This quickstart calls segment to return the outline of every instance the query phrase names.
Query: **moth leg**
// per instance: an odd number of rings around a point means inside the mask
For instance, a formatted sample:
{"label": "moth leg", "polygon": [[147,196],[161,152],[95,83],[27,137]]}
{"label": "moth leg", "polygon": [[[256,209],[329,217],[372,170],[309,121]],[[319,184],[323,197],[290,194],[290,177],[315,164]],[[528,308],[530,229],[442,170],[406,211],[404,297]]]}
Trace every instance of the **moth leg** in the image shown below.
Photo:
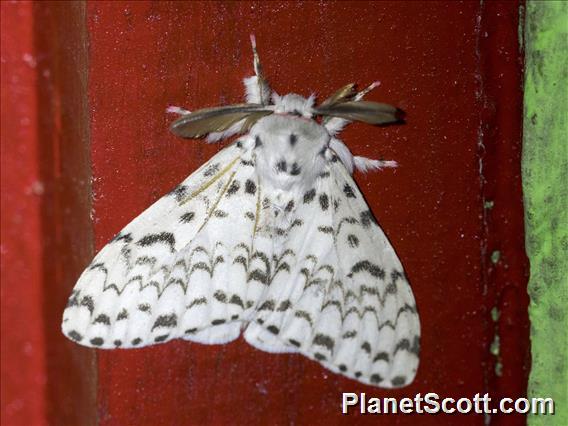
{"label": "moth leg", "polygon": [[360,171],[364,172],[372,170],[379,170],[383,168],[395,168],[399,165],[396,161],[390,160],[387,161],[383,160],[379,160],[358,156],[353,156],[353,164],[356,169]]}
{"label": "moth leg", "polygon": [[166,110],[167,113],[171,113],[181,115],[187,115],[191,113],[191,111],[185,109],[177,106],[169,106]]}

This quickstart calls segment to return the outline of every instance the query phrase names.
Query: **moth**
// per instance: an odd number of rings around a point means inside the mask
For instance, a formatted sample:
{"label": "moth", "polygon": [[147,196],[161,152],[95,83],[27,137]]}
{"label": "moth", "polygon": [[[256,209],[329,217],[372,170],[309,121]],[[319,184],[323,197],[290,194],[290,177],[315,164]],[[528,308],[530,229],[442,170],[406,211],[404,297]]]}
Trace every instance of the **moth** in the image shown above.
{"label": "moth", "polygon": [[224,344],[244,335],[246,342],[261,350],[276,353],[300,353],[336,373],[367,384],[387,388],[408,385],[415,376],[419,360],[420,325],[414,298],[399,258],[371,212],[351,175],[355,168],[364,171],[395,166],[394,162],[374,160],[353,155],[337,135],[349,122],[360,121],[378,126],[399,121],[399,111],[391,106],[362,99],[376,84],[358,93],[353,84],[346,85],[317,106],[313,95],[307,98],[292,94],[281,96],[271,89],[263,75],[255,43],[252,37],[255,76],[244,79],[247,103],[202,109],[191,113],[176,107],[169,109],[181,115],[171,126],[171,132],[186,139],[206,137],[209,143],[240,135],[175,188],[127,225],[100,251],[79,278],[63,314],[62,331],[68,338],[82,345],[101,349],[136,348],[179,339],[208,344]]}

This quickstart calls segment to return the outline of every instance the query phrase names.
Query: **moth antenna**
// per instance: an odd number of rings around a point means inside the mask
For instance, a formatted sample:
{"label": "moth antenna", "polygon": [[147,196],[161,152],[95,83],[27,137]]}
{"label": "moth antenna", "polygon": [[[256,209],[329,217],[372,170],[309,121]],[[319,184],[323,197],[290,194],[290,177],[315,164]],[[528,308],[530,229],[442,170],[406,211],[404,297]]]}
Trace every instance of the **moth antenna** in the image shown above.
{"label": "moth antenna", "polygon": [[262,73],[262,68],[257,50],[256,45],[256,39],[254,35],[255,34],[250,34],[250,39],[253,52],[253,62],[254,70],[256,75],[259,79],[263,78]]}
{"label": "moth antenna", "polygon": [[[331,134],[337,135],[351,122],[345,119],[334,117],[324,117],[323,124]],[[362,100],[364,96],[377,87],[381,85],[380,81],[375,81],[366,88],[356,94],[352,99],[354,102]]]}
{"label": "moth antenna", "polygon": [[372,83],[368,86],[368,87],[358,93],[357,94],[354,98],[354,101],[361,101],[364,96],[377,87],[380,86],[381,82],[380,81],[376,81]]}
{"label": "moth antenna", "polygon": [[[262,68],[256,47],[256,38],[253,33],[250,36],[250,43],[252,47],[254,72],[256,77],[251,77],[245,80],[248,103],[253,99],[255,100],[251,102],[259,102],[263,105],[268,105],[270,102],[270,87],[267,82],[262,73]],[[253,89],[252,86],[254,86],[258,86]],[[256,92],[258,87],[258,93]]]}

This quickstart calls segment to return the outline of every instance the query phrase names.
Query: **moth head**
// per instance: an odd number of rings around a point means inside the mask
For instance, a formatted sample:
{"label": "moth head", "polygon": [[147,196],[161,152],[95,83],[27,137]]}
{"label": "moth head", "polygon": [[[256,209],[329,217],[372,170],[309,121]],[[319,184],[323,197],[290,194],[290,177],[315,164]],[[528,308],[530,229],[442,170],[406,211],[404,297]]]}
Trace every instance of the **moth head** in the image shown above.
{"label": "moth head", "polygon": [[347,122],[360,121],[374,125],[382,125],[399,122],[402,118],[402,111],[390,105],[362,100],[363,96],[378,84],[374,83],[365,90],[357,92],[354,84],[349,84],[341,88],[319,105],[315,106],[315,96],[304,98],[295,94],[289,94],[281,96],[272,91],[262,73],[262,69],[256,48],[256,43],[253,36],[251,36],[254,58],[254,65],[255,75],[244,80],[246,92],[246,99],[247,103],[208,108],[185,114],[173,123],[170,128],[175,135],[185,138],[198,138],[207,136],[209,141],[218,141],[233,135],[245,133],[249,131],[257,121],[271,114],[286,114],[312,120],[320,117],[324,126],[333,119],[342,121],[341,129]]}
{"label": "moth head", "polygon": [[283,96],[273,93],[272,95],[272,99],[274,106],[274,114],[289,114],[298,117],[309,119],[313,118],[313,109],[315,98],[314,94],[308,98],[305,98],[296,94],[288,94]]}

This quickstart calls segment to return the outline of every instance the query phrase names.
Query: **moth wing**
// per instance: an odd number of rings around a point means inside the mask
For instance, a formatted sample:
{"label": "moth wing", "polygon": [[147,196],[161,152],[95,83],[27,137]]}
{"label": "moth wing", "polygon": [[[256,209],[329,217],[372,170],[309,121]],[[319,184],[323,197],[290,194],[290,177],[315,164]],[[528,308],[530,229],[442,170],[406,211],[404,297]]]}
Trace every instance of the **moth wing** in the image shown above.
{"label": "moth wing", "polygon": [[257,181],[252,160],[236,145],[231,145],[218,153],[171,192],[159,200],[131,222],[108,244],[100,251],[78,280],[63,315],[62,331],[65,335],[80,344],[97,348],[140,347],[179,338],[205,343],[222,343],[235,339],[240,333],[244,311],[255,303],[255,295],[245,287],[247,280],[246,270],[257,211]]}
{"label": "moth wing", "polygon": [[418,364],[420,325],[414,298],[399,259],[384,233],[375,221],[359,189],[340,161],[328,164],[329,169],[319,178],[316,186],[298,199],[290,221],[302,222],[291,228],[279,257],[282,272],[276,275],[265,298],[245,332],[245,339],[257,348],[272,352],[299,352],[335,372],[371,385],[389,388],[407,385],[414,379]]}

